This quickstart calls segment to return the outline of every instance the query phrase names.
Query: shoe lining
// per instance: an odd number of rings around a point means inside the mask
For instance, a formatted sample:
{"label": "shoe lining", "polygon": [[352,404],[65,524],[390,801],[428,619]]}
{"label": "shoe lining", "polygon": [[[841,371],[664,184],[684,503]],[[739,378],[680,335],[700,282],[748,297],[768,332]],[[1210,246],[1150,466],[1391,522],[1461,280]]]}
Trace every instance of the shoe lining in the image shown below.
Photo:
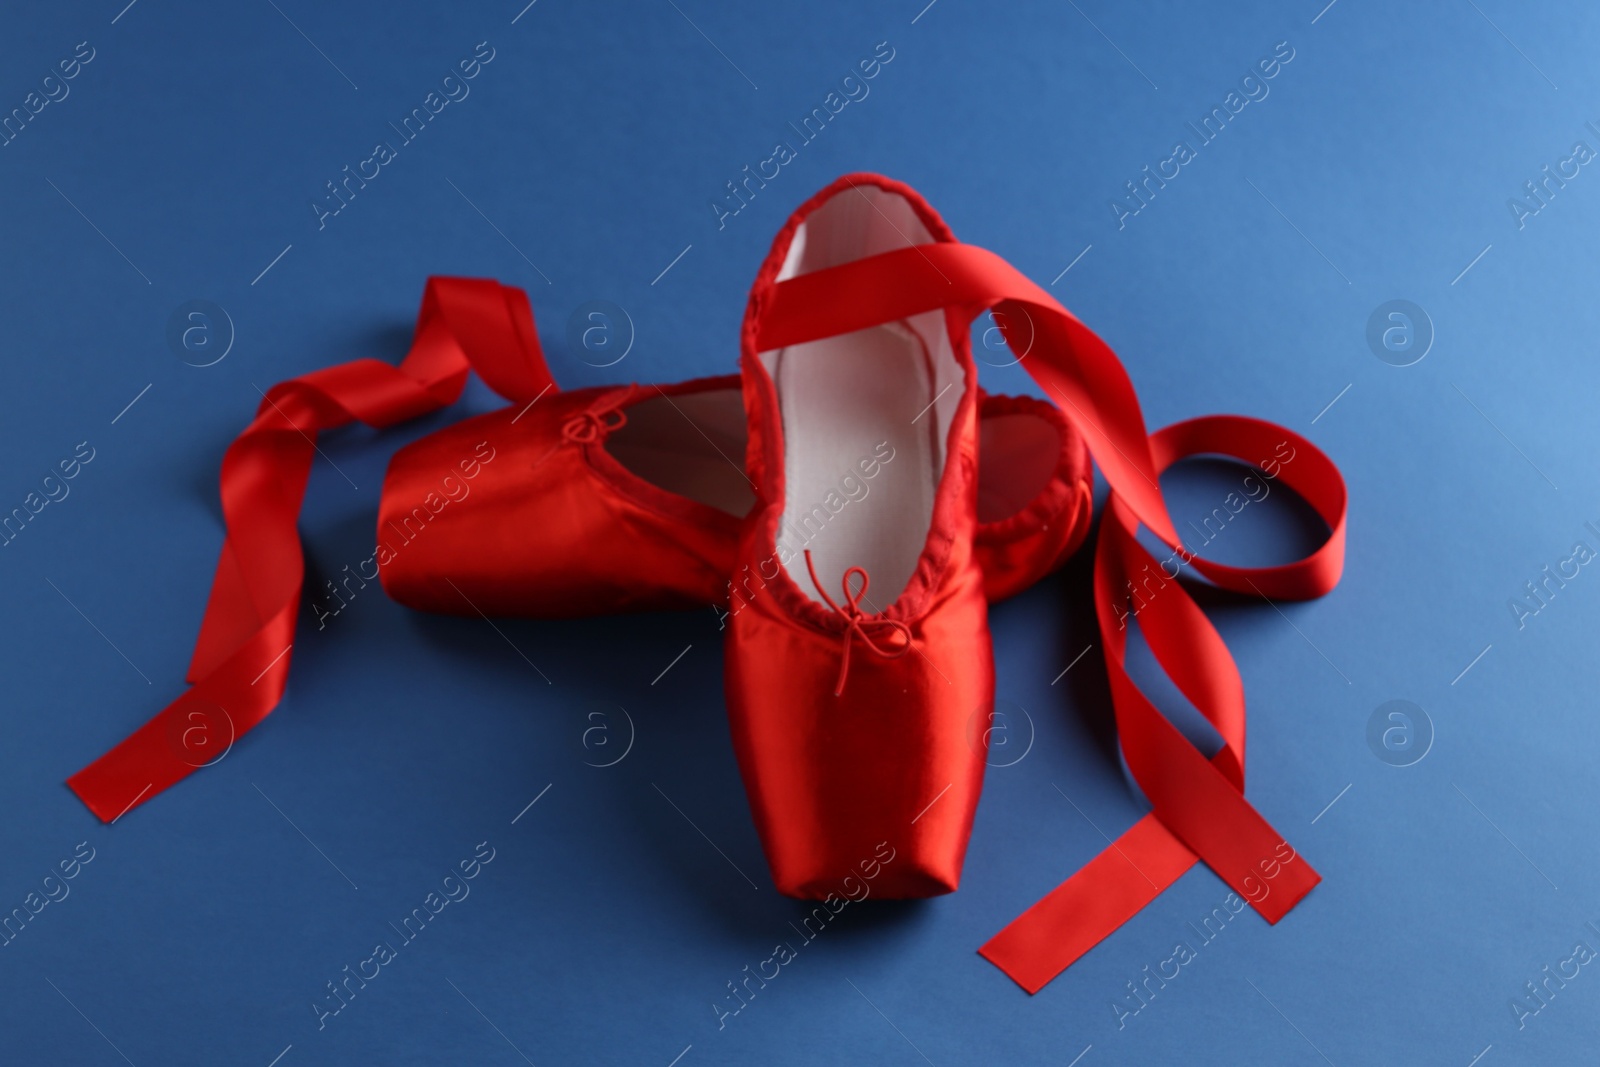
{"label": "shoe lining", "polygon": [[[803,554],[809,548],[824,587],[837,601],[844,572],[855,565],[866,569],[873,584],[862,609],[879,612],[895,602],[913,575],[929,533],[938,485],[944,469],[946,438],[964,386],[940,311],[895,323],[760,354],[777,388],[784,435],[785,501],[778,537],[790,576],[810,599],[823,602],[808,574]],[[907,200],[872,185],[840,193],[810,215],[796,232],[779,280],[932,240]]]}
{"label": "shoe lining", "polygon": [[747,427],[741,391],[736,388],[651,397],[627,408],[627,422],[608,436],[605,447],[612,457],[633,474],[667,492],[677,494],[740,518],[748,513],[755,499],[744,469]]}

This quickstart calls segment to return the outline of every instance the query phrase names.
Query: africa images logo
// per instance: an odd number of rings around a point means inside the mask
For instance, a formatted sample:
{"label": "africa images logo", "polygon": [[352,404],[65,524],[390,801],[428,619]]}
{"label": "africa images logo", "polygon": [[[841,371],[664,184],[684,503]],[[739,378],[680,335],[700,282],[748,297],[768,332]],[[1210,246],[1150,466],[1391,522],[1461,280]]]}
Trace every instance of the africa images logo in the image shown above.
{"label": "africa images logo", "polygon": [[1174,143],[1169,156],[1142,168],[1142,178],[1126,182],[1127,197],[1112,198],[1108,203],[1119,230],[1125,229],[1127,219],[1143,211],[1167,182],[1179,178],[1183,168],[1197,158],[1200,150],[1221,135],[1231,120],[1235,120],[1251,102],[1265,101],[1270,92],[1269,83],[1297,54],[1287,40],[1277,42],[1271,55],[1262,58],[1240,78],[1237,90],[1228,91],[1221,105],[1215,106],[1197,122],[1187,122],[1185,138]]}
{"label": "africa images logo", "polygon": [[819,105],[801,118],[799,124],[789,121],[788,128],[794,132],[798,141],[786,139],[776,141],[771,155],[755,164],[754,172],[748,164],[741,169],[742,178],[725,182],[727,192],[709,201],[719,231],[724,229],[728,218],[738,215],[767,183],[780,175],[782,167],[796,159],[801,148],[808,145],[826,129],[829,122],[851,103],[865,100],[871,91],[870,82],[896,57],[896,50],[885,40],[875,45],[873,56],[861,60],[840,79],[837,90],[830,90]]}
{"label": "africa images logo", "polygon": [[374,146],[370,156],[357,162],[354,170],[347,164],[343,166],[340,178],[326,182],[327,195],[320,194],[309,202],[320,231],[326,228],[326,221],[342,212],[371,181],[379,177],[385,167],[398,157],[401,148],[411,144],[433,120],[451,104],[463,102],[471,92],[469,82],[480,74],[483,68],[494,60],[496,52],[487,40],[475,45],[472,56],[462,59],[442,77],[437,91],[428,91],[421,104],[401,118],[399,126],[392,121],[388,124],[397,134],[396,140],[379,141]]}

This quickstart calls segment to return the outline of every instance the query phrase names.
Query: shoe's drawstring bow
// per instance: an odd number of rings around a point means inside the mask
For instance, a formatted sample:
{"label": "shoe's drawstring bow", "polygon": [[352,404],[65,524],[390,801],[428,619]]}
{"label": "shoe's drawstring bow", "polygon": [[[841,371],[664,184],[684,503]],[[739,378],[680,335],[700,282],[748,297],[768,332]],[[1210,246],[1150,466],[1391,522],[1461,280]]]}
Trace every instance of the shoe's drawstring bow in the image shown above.
{"label": "shoe's drawstring bow", "polygon": [[625,425],[627,421],[625,408],[637,389],[637,385],[630,385],[625,389],[608,392],[588,408],[569,418],[562,426],[562,435],[566,441],[577,444],[590,444]]}
{"label": "shoe's drawstring bow", "polygon": [[[910,627],[902,621],[868,616],[859,606],[867,591],[870,579],[866,570],[858,565],[848,568],[841,579],[845,604],[841,606],[830,597],[818,577],[810,550],[805,550],[804,555],[809,573],[816,590],[831,609],[845,619],[847,624],[843,634],[840,670],[834,696],[842,696],[849,669],[853,640],[857,635],[870,651],[883,658],[899,658],[912,648],[913,636]],[[890,648],[881,647],[868,633],[868,627],[884,628],[901,636],[902,640],[898,646]],[[851,581],[853,575],[860,575],[860,587],[852,592]]]}

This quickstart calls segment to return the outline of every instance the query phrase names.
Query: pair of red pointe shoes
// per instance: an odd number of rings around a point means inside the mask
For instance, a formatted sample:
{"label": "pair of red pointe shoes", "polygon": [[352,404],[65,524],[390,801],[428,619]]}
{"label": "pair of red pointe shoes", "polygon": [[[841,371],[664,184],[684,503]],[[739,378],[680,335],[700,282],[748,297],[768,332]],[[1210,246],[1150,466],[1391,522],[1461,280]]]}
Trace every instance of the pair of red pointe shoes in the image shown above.
{"label": "pair of red pointe shoes", "polygon": [[[1092,479],[1086,442],[1055,406],[1041,400],[980,394],[969,342],[970,313],[932,309],[835,336],[803,328],[767,344],[768,308],[784,282],[882,253],[954,238],[925,201],[898,183],[865,176],[839,182],[804,206],[783,230],[756,281],[743,334],[741,375],[662,386],[625,385],[559,393],[464,421],[400,450],[391,464],[380,509],[379,536],[402,547],[380,569],[387,592],[406,605],[430,611],[559,617],[719,604],[727,627],[726,693],[734,745],[777,888],[792,896],[825,898],[863,863],[892,854],[873,886],[878,896],[919,897],[955,890],[983,777],[982,735],[994,688],[985,606],[1034,583],[1080,545],[1089,525]],[[471,499],[432,518],[424,503],[482,441],[497,457],[476,476]],[[932,273],[915,262],[896,269]]]}
{"label": "pair of red pointe shoes", "polygon": [[[227,534],[188,677],[193,687],[68,783],[102,820],[113,821],[219,756],[278,705],[287,681],[305,570],[295,526],[320,433],[356,421],[384,427],[453,403],[473,369],[511,405],[431,434],[396,455],[384,486],[373,572],[398,601],[430,611],[554,617],[715,605],[727,630],[725,685],[732,740],[773,879],[784,894],[824,899],[864,875],[878,897],[923,897],[956,889],[981,785],[994,682],[986,605],[1031,585],[1080,544],[1089,525],[1091,456],[1109,486],[1095,552],[1094,599],[1122,755],[1151,812],[980,949],[1023,987],[1034,992],[1202,861],[1270,923],[1284,916],[1320,878],[1244,797],[1244,688],[1230,652],[1178,578],[1184,566],[1221,588],[1255,600],[1308,599],[1332,590],[1343,568],[1346,492],[1336,466],[1301,435],[1259,419],[1209,415],[1148,433],[1128,372],[1103,340],[997,255],[959,241],[914,189],[877,175],[847,175],[791,215],[757,274],[741,329],[739,377],[557,391],[542,356],[526,294],[490,281],[430,278],[411,350],[399,365],[359,359],[274,385],[223,460],[222,497]],[[1196,454],[1233,457],[1300,494],[1328,524],[1327,543],[1294,562],[1247,569],[1196,557],[1179,538],[1158,485],[1162,470]],[[1210,756],[1195,748],[1131,680],[1124,658],[1133,620],[1156,662],[1223,741]],[[986,309],[1050,402],[980,392],[968,329]],[[1172,553],[1161,561],[1145,547],[1157,541]]]}

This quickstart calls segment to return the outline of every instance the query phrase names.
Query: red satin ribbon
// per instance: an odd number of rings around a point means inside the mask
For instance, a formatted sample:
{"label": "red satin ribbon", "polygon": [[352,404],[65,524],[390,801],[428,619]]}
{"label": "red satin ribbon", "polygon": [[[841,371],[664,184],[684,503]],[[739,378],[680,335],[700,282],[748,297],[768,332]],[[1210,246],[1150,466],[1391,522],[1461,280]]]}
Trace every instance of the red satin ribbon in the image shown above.
{"label": "red satin ribbon", "polygon": [[[990,940],[979,952],[1033,994],[1172,884],[1201,858],[1273,924],[1319,882],[1319,875],[1242,799],[1246,712],[1241,679],[1229,650],[1191,597],[1135,539],[1138,523],[1113,489],[1100,530],[1095,567],[1095,601],[1124,757],[1154,809],[1107,849]],[[1341,571],[1345,536],[1346,490],[1337,468],[1328,457],[1299,435],[1269,422],[1235,416],[1209,416],[1168,426],[1149,438],[1157,472],[1195,455],[1224,455],[1256,466],[1272,460],[1283,443],[1294,449],[1288,462],[1275,463],[1278,479],[1309,502],[1331,529],[1328,540],[1308,557],[1279,567],[1239,568],[1207,562],[1185,552],[1179,557],[1221,587],[1267,599],[1315,597],[1333,586]],[[1159,665],[1223,738],[1223,747],[1207,761],[1142,694],[1125,670],[1126,620],[1118,611],[1127,605],[1130,583],[1141,590],[1138,625]]]}
{"label": "red satin ribbon", "polygon": [[227,533],[188,676],[191,688],[100,759],[70,778],[67,783],[102,821],[112,821],[218,757],[232,740],[257,725],[280,701],[287,681],[304,568],[296,526],[319,432],[357,421],[380,428],[444,407],[459,398],[471,366],[506,400],[530,402],[553,385],[542,356],[524,291],[486,280],[436,277],[428,280],[411,350],[399,366],[363,358],[280,383],[267,392],[252,422],[229,447],[222,465],[221,494]]}
{"label": "red satin ribbon", "polygon": [[[994,253],[958,243],[935,243],[883,253],[781,282],[759,310],[756,347],[766,351],[942,309],[970,320],[990,307],[1021,363],[1081,428],[1112,491],[1101,528],[1096,562],[1095,597],[1122,751],[1152,810],[1119,841],[982,947],[981,953],[1033,993],[1157,896],[1201,858],[1270,922],[1275,922],[1317,884],[1319,876],[1244,798],[1245,702],[1237,667],[1221,638],[1179,582],[1168,578],[1138,609],[1138,624],[1159,665],[1219,732],[1225,744],[1207,760],[1140,691],[1125,670],[1127,604],[1134,577],[1144,580],[1160,565],[1136,540],[1136,530],[1143,524],[1204,576],[1222,588],[1266,598],[1307,599],[1330,591],[1342,571],[1346,493],[1337,467],[1298,434],[1259,420],[1222,416],[1191,420],[1148,435],[1131,381],[1112,349],[1051,297]],[[1229,567],[1192,557],[1176,535],[1159,487],[1159,473],[1184,456],[1220,453],[1255,465],[1272,458],[1281,441],[1295,448],[1295,461],[1279,467],[1285,483],[1306,498],[1329,525],[1331,536],[1314,554],[1289,564],[1262,568]]]}

